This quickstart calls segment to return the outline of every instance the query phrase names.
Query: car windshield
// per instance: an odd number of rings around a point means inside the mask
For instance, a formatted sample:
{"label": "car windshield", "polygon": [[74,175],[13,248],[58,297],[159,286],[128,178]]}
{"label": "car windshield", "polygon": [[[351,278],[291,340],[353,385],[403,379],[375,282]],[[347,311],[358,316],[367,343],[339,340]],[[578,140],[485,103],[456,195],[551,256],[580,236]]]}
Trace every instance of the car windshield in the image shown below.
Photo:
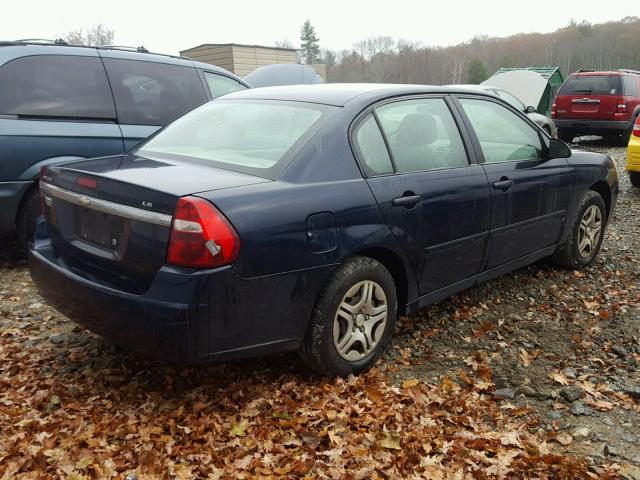
{"label": "car windshield", "polygon": [[320,123],[334,107],[293,102],[230,100],[214,100],[196,109],[172,123],[140,147],[135,153],[148,158],[166,158],[182,160],[195,160],[201,163],[209,163],[213,166],[270,177],[277,175],[305,140],[316,131]]}
{"label": "car windshield", "polygon": [[575,75],[569,77],[562,86],[559,93],[561,95],[580,95],[584,94],[605,95],[619,95],[621,83],[619,75]]}

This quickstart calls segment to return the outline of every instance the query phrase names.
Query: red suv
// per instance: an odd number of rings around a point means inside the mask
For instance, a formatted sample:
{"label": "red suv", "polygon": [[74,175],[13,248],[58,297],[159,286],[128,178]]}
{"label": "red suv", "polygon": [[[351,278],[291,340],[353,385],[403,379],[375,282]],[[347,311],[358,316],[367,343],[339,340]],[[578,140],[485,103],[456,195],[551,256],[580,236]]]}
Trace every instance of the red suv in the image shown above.
{"label": "red suv", "polygon": [[581,70],[569,76],[559,91],[552,108],[552,117],[558,129],[558,138],[570,143],[575,136],[592,134],[607,137],[619,137],[626,147],[636,118],[640,112],[640,71],[620,69],[609,71]]}

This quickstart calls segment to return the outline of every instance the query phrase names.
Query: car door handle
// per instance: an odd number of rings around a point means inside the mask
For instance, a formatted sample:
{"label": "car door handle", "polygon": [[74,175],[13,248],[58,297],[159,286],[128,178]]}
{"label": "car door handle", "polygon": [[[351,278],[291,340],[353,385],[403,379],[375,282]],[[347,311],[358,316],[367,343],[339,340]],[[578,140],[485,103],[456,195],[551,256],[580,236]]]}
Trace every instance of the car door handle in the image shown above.
{"label": "car door handle", "polygon": [[493,188],[505,191],[509,190],[512,186],[514,182],[513,181],[513,180],[506,177],[502,177],[500,180],[493,183]]}
{"label": "car door handle", "polygon": [[422,199],[421,195],[417,195],[412,192],[407,192],[401,197],[394,198],[392,201],[392,206],[402,206],[406,208],[412,208]]}

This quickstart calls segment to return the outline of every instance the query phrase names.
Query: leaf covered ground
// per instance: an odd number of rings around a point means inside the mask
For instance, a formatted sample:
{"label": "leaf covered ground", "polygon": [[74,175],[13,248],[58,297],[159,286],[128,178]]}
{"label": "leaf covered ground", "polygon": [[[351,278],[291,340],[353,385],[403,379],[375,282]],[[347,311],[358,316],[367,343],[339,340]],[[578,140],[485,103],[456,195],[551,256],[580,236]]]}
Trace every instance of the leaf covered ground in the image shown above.
{"label": "leaf covered ground", "polygon": [[[46,305],[35,291],[24,264],[5,260],[0,268],[0,479],[95,478],[273,478],[625,478],[640,479],[640,376],[636,367],[640,356],[640,190],[633,191],[622,173],[622,194],[599,261],[587,270],[576,272],[559,270],[543,262],[472,289],[401,321],[391,349],[369,374],[347,379],[321,379],[308,374],[293,354],[194,368],[179,369],[140,359],[79,328]],[[596,144],[588,146],[609,152],[622,164],[625,151]]]}

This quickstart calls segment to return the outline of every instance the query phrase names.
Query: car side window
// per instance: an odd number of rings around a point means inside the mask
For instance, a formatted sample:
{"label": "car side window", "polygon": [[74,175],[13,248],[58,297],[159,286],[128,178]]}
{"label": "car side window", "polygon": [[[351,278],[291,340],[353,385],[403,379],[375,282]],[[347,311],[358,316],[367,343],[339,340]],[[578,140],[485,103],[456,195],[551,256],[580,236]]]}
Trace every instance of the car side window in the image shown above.
{"label": "car side window", "polygon": [[452,115],[444,99],[440,98],[427,98],[400,101],[384,105],[376,109],[376,113],[389,145],[396,171],[400,173],[467,166],[468,160],[461,137]]}
{"label": "car side window", "polygon": [[637,84],[635,78],[629,75],[622,76],[623,82],[623,95],[628,96],[638,96],[638,91]]}
{"label": "car side window", "polygon": [[119,122],[124,124],[151,125],[163,126],[190,110],[206,101],[204,89],[195,68],[182,66],[133,60],[105,58],[104,62],[115,99]]}
{"label": "car side window", "polygon": [[99,58],[94,57],[51,55],[37,55],[15,59],[4,65],[0,70],[0,114],[46,117],[69,117],[75,119],[106,119],[115,120],[115,109],[104,68]]}
{"label": "car side window", "polygon": [[542,142],[536,129],[510,110],[492,101],[476,99],[461,98],[460,102],[478,138],[486,163],[495,163],[524,160],[542,160],[544,153]]}
{"label": "car side window", "polygon": [[389,154],[382,135],[373,114],[370,114],[358,125],[355,136],[356,144],[359,151],[360,157],[363,162],[363,166],[368,176],[373,176],[393,173],[393,168]]}
{"label": "car side window", "polygon": [[214,98],[236,91],[248,88],[236,81],[226,76],[208,72],[203,72],[206,81],[212,98]]}

